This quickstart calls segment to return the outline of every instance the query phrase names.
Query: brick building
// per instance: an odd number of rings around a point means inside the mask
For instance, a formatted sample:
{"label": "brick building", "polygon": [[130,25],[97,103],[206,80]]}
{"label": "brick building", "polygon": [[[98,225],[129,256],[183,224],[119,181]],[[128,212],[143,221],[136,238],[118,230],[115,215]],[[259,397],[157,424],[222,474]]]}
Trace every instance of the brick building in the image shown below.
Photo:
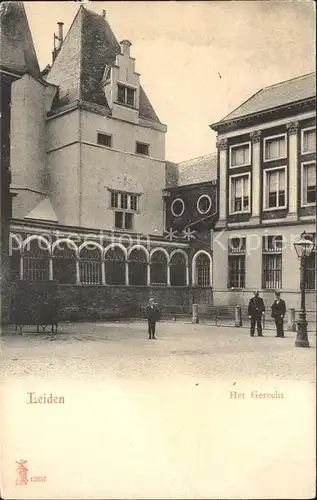
{"label": "brick building", "polygon": [[[170,189],[171,178],[180,175],[177,166],[165,161],[165,136],[167,128],[159,119],[141,84],[135,61],[131,54],[131,41],[118,42],[106,18],[81,6],[65,38],[63,32],[63,23],[59,23],[58,33],[54,38],[53,62],[40,73],[24,7],[22,2],[6,2],[1,14],[2,31],[6,34],[1,49],[10,59],[11,67],[21,67],[17,77],[10,80],[10,95],[3,107],[8,119],[5,125],[12,177],[13,212],[10,224],[10,282],[14,291],[19,282],[39,283],[57,282],[62,318],[106,317],[110,315],[131,314],[139,305],[143,305],[151,294],[163,305],[189,311],[194,300],[207,305],[212,303],[212,257],[210,244],[204,244],[204,251],[183,231],[191,221],[185,219],[181,225],[178,211],[168,227],[166,220],[170,209],[166,189]],[[205,195],[198,204],[194,199],[195,223],[215,209],[214,200],[215,182],[205,182],[199,188],[198,197]],[[1,71],[7,78],[10,68],[1,65]],[[24,66],[19,62],[22,53],[25,60]]]}
{"label": "brick building", "polygon": [[[213,243],[214,268],[213,281],[214,305],[229,304],[246,304],[254,289],[260,289],[266,303],[271,304],[274,289],[281,290],[288,306],[300,309],[300,268],[292,242],[305,230],[316,242],[316,87],[315,72],[262,89],[223,119],[210,127],[217,132],[219,199],[219,219],[215,228]],[[307,263],[307,309],[316,310],[316,256],[314,252]]]}

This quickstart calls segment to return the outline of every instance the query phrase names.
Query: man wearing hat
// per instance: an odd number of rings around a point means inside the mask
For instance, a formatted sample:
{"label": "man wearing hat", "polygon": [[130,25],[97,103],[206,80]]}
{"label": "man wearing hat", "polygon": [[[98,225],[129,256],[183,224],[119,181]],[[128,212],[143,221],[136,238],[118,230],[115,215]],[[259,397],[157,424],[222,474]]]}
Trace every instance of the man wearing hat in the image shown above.
{"label": "man wearing hat", "polygon": [[255,289],[254,293],[254,297],[250,299],[248,307],[248,314],[251,321],[250,335],[253,337],[255,332],[255,325],[257,326],[258,336],[263,336],[262,331],[262,316],[265,312],[265,308],[263,300],[259,295],[259,291]]}
{"label": "man wearing hat", "polygon": [[280,298],[280,292],[276,290],[275,295],[276,299],[273,303],[271,307],[272,311],[272,317],[274,318],[276,327],[276,337],[284,338],[284,330],[283,326],[284,318],[286,311],[286,305],[284,300]]}
{"label": "man wearing hat", "polygon": [[156,339],[155,335],[155,331],[156,323],[159,319],[160,314],[157,306],[154,302],[154,298],[150,298],[146,310],[146,315],[148,322],[148,329],[149,339]]}

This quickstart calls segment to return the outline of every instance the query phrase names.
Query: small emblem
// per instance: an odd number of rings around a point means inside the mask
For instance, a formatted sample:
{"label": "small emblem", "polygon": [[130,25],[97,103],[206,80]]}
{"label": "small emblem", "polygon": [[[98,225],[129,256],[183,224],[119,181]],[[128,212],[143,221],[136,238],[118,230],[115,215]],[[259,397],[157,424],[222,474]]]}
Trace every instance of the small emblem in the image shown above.
{"label": "small emblem", "polygon": [[28,480],[27,476],[28,470],[26,466],[24,465],[28,462],[25,460],[19,460],[21,461],[16,461],[16,463],[18,466],[16,470],[17,472],[16,485],[20,486],[21,485],[26,485],[28,484]]}

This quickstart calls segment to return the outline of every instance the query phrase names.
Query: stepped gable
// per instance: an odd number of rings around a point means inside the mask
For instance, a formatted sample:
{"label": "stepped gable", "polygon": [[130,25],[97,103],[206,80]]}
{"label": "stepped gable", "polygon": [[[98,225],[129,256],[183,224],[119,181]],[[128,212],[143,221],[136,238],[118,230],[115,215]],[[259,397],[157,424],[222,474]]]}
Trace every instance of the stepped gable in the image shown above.
{"label": "stepped gable", "polygon": [[9,1],[0,3],[1,38],[0,39],[0,61],[1,69],[5,70],[20,76],[26,73],[37,79],[41,79],[40,70],[34,45],[29,25],[23,3],[19,1]]}
{"label": "stepped gable", "polygon": [[[104,17],[81,6],[67,34],[60,50],[46,78],[48,82],[59,86],[58,98],[54,102],[54,109],[77,100],[81,100],[110,108],[109,107],[104,91],[102,82],[105,70],[115,63],[117,54],[121,54],[121,48],[108,22]],[[140,95],[139,116],[158,122],[160,122],[151,104],[142,87],[140,85]]]}

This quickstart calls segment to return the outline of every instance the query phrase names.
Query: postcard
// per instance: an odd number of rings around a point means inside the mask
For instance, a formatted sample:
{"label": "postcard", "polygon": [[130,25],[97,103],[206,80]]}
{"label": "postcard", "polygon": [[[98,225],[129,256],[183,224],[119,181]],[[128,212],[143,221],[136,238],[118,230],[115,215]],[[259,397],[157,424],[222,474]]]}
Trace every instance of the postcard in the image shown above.
{"label": "postcard", "polygon": [[1,34],[1,245],[0,496],[4,499],[258,499],[313,498],[316,494],[316,84],[314,49],[315,29],[315,3],[306,1],[98,2],[85,1],[0,3]]}

